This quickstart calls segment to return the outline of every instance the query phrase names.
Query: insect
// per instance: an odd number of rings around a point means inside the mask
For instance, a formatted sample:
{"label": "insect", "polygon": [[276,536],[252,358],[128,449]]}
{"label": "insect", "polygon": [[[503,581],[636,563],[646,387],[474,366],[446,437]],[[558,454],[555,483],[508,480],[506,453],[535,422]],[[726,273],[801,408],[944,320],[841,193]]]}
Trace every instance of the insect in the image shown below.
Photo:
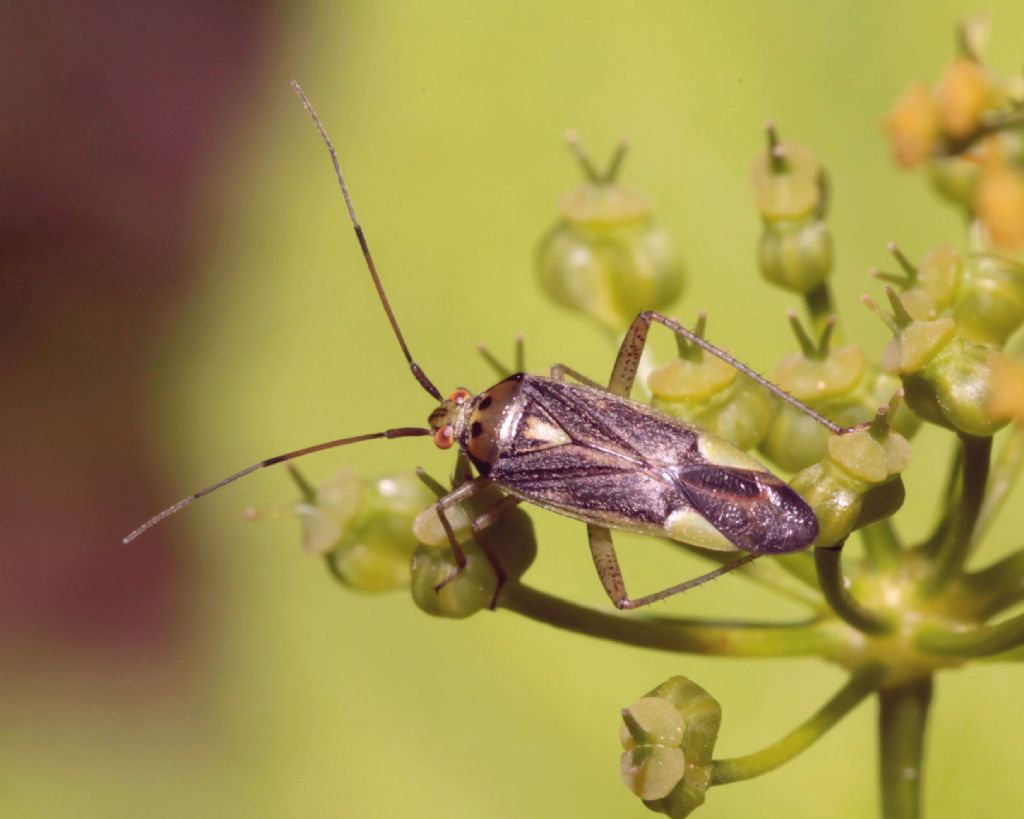
{"label": "insect", "polygon": [[[518,372],[476,395],[460,387],[444,398],[412,356],[389,303],[355,210],[333,145],[315,111],[296,82],[293,86],[327,147],[358,242],[385,313],[412,374],[422,388],[438,402],[425,427],[401,427],[324,442],[257,462],[172,505],[127,535],[125,543],[196,500],[259,469],[320,451],[365,441],[430,435],[438,448],[460,447],[479,474],[438,500],[436,510],[455,557],[457,570],[437,588],[457,577],[468,563],[446,513],[488,485],[497,485],[506,495],[470,523],[473,535],[486,553],[486,530],[517,504],[525,502],[586,522],[593,560],[608,597],[620,609],[637,608],[689,589],[763,555],[788,553],[809,547],[818,535],[818,522],[811,508],[793,489],[742,450],[629,398],[651,324],[657,323],[721,359],[837,434],[845,431],[718,348],[671,319],[654,312],[640,312],[623,338],[607,389],[560,363],[553,367],[549,378]],[[669,538],[713,550],[744,552],[741,557],[701,576],[635,599],[628,596],[612,541],[611,529]],[[504,576],[499,563],[491,557],[500,589]]]}

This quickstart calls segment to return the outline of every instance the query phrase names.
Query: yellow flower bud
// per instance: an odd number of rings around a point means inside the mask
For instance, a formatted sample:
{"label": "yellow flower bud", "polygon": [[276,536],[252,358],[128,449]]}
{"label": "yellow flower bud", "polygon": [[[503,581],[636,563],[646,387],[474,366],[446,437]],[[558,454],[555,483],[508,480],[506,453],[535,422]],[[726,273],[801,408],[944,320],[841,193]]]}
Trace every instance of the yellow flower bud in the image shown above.
{"label": "yellow flower bud", "polygon": [[1024,171],[1006,161],[995,141],[990,141],[986,147],[985,158],[975,195],[975,211],[987,230],[988,236],[995,247],[1010,250],[1024,250]]}
{"label": "yellow flower bud", "polygon": [[990,104],[993,84],[986,70],[974,60],[967,57],[961,56],[954,60],[945,73],[936,90],[936,101],[943,130],[952,137],[959,139],[970,135],[978,128],[983,113]]}
{"label": "yellow flower bud", "polygon": [[940,120],[938,108],[931,91],[925,83],[919,81],[912,84],[900,98],[887,116],[884,123],[896,163],[905,168],[910,168],[922,163],[931,157],[938,143],[940,134]]}

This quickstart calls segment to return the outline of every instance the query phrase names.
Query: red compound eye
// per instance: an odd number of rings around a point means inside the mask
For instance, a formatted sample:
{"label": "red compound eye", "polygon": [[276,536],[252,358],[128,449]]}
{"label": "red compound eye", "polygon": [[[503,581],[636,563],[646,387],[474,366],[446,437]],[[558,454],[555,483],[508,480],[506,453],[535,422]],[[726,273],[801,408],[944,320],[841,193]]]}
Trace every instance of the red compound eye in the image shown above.
{"label": "red compound eye", "polygon": [[460,388],[452,392],[449,397],[455,404],[460,405],[473,396],[468,390]]}
{"label": "red compound eye", "polygon": [[454,432],[452,426],[446,425],[436,430],[433,435],[434,442],[437,447],[443,449],[447,449],[451,447],[454,441]]}

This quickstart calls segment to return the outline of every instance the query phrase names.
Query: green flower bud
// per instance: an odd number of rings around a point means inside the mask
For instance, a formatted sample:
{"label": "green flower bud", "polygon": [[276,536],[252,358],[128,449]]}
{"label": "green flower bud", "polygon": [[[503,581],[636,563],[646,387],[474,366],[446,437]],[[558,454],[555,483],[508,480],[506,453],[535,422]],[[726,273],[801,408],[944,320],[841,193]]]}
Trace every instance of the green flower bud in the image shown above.
{"label": "green flower bud", "polygon": [[1009,162],[1019,164],[1024,153],[1024,135],[1019,127],[1002,129],[991,135],[985,140],[968,143],[967,147],[954,154],[934,157],[930,166],[930,179],[935,190],[953,204],[962,208],[970,214],[975,212],[978,206],[979,183],[983,182],[986,151],[994,150]]}
{"label": "green flower bud", "polygon": [[486,530],[482,536],[487,552],[471,537],[471,522],[501,499],[504,495],[494,486],[488,486],[464,502],[446,510],[446,516],[467,559],[466,568],[460,572],[434,504],[419,513],[413,525],[413,531],[422,544],[414,553],[412,563],[412,593],[415,604],[428,614],[452,618],[464,618],[492,605],[498,585],[498,577],[492,558],[502,567],[506,584],[518,581],[536,557],[536,542],[530,517],[521,509],[512,509]]}
{"label": "green flower bud", "polygon": [[898,402],[895,398],[889,405],[882,407],[871,424],[829,438],[826,458],[804,469],[793,478],[791,485],[810,505],[818,518],[820,530],[814,546],[831,546],[844,540],[852,531],[893,514],[902,504],[905,492],[900,475],[909,466],[911,450],[907,439],[891,429],[890,423]]}
{"label": "green flower bud", "polygon": [[900,300],[907,312],[912,318],[925,321],[945,317],[953,317],[959,334],[968,340],[1000,347],[1024,322],[1024,265],[1001,255],[990,253],[971,253],[964,257],[952,248],[941,246],[928,252],[917,267],[911,264],[895,245],[890,244],[889,248],[903,269],[902,275],[876,273],[876,277],[892,282],[900,287]]}
{"label": "green flower bud", "polygon": [[1001,347],[1007,340],[1024,322],[1024,265],[996,254],[972,254],[964,261],[965,280],[958,295],[954,314],[960,334],[969,340]]}
{"label": "green flower bud", "polygon": [[385,591],[408,585],[410,577],[409,562],[417,544],[412,532],[412,522],[424,503],[429,502],[431,493],[412,475],[396,474],[373,479],[361,477],[354,469],[346,467],[318,486],[310,485],[292,464],[289,469],[303,496],[292,508],[302,525],[303,547],[309,554],[323,556],[335,577],[346,586],[364,591]]}
{"label": "green flower bud", "polygon": [[474,541],[470,541],[462,545],[468,562],[462,572],[456,575],[458,568],[452,551],[422,546],[417,549],[412,559],[412,584],[411,589],[414,602],[423,611],[431,615],[456,619],[466,618],[490,606],[497,588],[497,577],[493,567]]}
{"label": "green flower bud", "polygon": [[882,361],[886,370],[899,375],[903,383],[908,405],[920,417],[933,423],[975,436],[990,436],[1007,422],[994,418],[987,409],[990,401],[992,377],[990,363],[990,348],[959,335],[953,318],[941,318],[930,321],[914,320],[890,286],[886,290],[894,310],[894,316],[885,315],[869,298],[866,302],[894,332],[894,336],[883,352]]}
{"label": "green flower bud", "polygon": [[537,267],[542,287],[548,295],[560,304],[588,315],[612,330],[624,329],[638,312],[647,309],[663,309],[678,297],[683,285],[683,264],[675,244],[667,232],[654,226],[648,201],[640,194],[617,183],[615,179],[627,146],[622,142],[605,173],[598,173],[572,134],[568,139],[588,178],[586,183],[566,197],[561,206],[562,218],[541,241],[537,253]]}
{"label": "green flower bud", "polygon": [[721,708],[717,701],[701,687],[684,677],[675,676],[623,711],[623,725],[620,731],[620,740],[625,751],[621,757],[620,770],[624,782],[631,791],[642,799],[647,807],[672,817],[686,817],[704,802],[711,775],[712,756],[721,722]]}
{"label": "green flower bud", "polygon": [[686,767],[685,756],[681,747],[685,729],[685,721],[677,709],[666,700],[652,697],[644,697],[623,711],[624,724],[620,732],[620,738],[626,751],[622,754],[620,771],[624,784],[636,795],[645,800],[662,799],[684,778]]}
{"label": "green flower bud", "polygon": [[770,282],[789,291],[805,294],[821,286],[828,278],[833,268],[833,243],[829,229],[823,219],[766,222],[760,241],[758,252],[758,262],[762,275]]}
{"label": "green flower bud", "polygon": [[[679,339],[679,356],[653,371],[648,378],[648,386],[652,393],[651,405],[683,421],[694,424],[741,449],[749,449],[757,445],[766,435],[776,411],[775,401],[769,393],[746,378],[740,378],[735,368],[715,357],[704,354],[703,349]],[[696,332],[703,337],[707,317],[702,313],[698,320]]]}
{"label": "green flower bud", "polygon": [[935,158],[929,168],[931,183],[937,192],[951,203],[969,210],[972,206],[975,192],[980,173],[980,168],[976,157],[963,154]]}
{"label": "green flower bud", "polygon": [[762,151],[755,157],[751,170],[756,205],[763,218],[770,221],[779,220],[788,221],[821,214],[823,195],[821,184],[822,169],[817,159],[809,149],[798,143],[786,141],[781,143],[773,124],[766,125],[767,151]]}
{"label": "green flower bud", "polygon": [[790,291],[806,294],[820,287],[827,279],[833,269],[833,242],[824,218],[827,202],[823,171],[810,149],[796,143],[780,142],[773,126],[768,125],[768,149],[755,157],[752,174],[756,205],[762,216],[764,227],[758,251],[758,263],[763,276],[771,282]]}
{"label": "green flower bud", "polygon": [[[898,379],[881,371],[858,346],[831,348],[830,343],[834,322],[828,322],[817,342],[812,341],[796,317],[792,311],[789,318],[802,350],[786,358],[773,370],[772,381],[820,413],[847,428],[870,421],[879,405],[899,387]],[[830,433],[813,419],[789,404],[782,404],[760,449],[764,455],[785,470],[796,472],[826,458]],[[894,418],[893,427],[909,438],[921,424],[913,413],[901,405]]]}

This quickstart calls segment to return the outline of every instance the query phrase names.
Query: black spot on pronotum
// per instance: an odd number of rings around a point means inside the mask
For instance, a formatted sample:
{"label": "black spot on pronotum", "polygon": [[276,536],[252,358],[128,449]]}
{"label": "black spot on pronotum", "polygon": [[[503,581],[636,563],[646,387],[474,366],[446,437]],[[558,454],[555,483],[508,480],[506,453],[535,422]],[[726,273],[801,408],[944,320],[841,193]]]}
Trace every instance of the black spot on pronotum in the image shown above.
{"label": "black spot on pronotum", "polygon": [[479,409],[486,410],[492,403],[493,398],[489,395],[484,395],[479,404]]}
{"label": "black spot on pronotum", "polygon": [[481,422],[477,421],[472,423],[470,433],[473,438],[479,437],[483,430]]}

